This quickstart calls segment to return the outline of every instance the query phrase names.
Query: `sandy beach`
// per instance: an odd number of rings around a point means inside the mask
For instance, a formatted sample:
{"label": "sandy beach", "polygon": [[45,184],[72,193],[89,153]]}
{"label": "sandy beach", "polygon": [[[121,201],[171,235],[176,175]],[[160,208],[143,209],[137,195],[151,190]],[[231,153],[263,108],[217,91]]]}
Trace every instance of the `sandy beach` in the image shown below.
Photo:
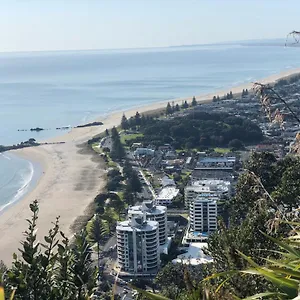
{"label": "sandy beach", "polygon": [[[55,221],[56,216],[60,216],[60,223],[61,229],[70,237],[73,233],[70,227],[77,217],[84,214],[86,209],[103,187],[105,183],[105,172],[104,165],[100,158],[84,150],[80,145],[95,135],[101,133],[107,128],[119,125],[123,112],[128,117],[132,116],[138,111],[141,113],[166,107],[166,101],[132,109],[127,111],[114,113],[106,118],[99,118],[105,125],[97,127],[76,128],[64,135],[51,139],[51,142],[60,141],[66,142],[63,144],[49,145],[45,145],[33,148],[27,148],[12,152],[34,162],[38,162],[42,167],[43,173],[34,189],[21,200],[14,204],[3,212],[0,217],[0,226],[1,230],[0,241],[0,257],[8,266],[12,260],[12,254],[17,251],[22,237],[22,233],[27,227],[25,219],[30,217],[29,205],[33,200],[38,199],[40,204],[40,210],[38,222],[38,236],[40,240],[48,231],[51,226],[51,222]],[[205,95],[196,96],[197,101],[203,103],[211,101],[212,97],[216,95],[222,96],[231,90],[234,93],[238,93],[245,89],[252,89],[252,83],[250,83],[218,91]],[[283,72],[258,81],[265,83],[272,83],[280,78],[289,76],[295,73],[299,73],[300,69],[296,69]],[[192,101],[190,97],[173,100],[176,103],[180,103],[184,100]]]}

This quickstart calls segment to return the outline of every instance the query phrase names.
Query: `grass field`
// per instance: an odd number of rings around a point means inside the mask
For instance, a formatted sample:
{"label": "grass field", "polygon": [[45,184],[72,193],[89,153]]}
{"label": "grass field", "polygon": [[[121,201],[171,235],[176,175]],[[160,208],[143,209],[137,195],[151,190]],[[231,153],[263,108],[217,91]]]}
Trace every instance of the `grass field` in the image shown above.
{"label": "grass field", "polygon": [[102,149],[103,148],[99,147],[99,142],[95,143],[93,143],[92,146],[92,148],[95,152],[101,154],[99,153],[103,153]]}
{"label": "grass field", "polygon": [[223,148],[217,147],[213,149],[215,150],[214,151],[218,153],[225,154],[230,152],[231,151],[230,148]]}
{"label": "grass field", "polygon": [[141,133],[136,133],[138,134],[122,134],[120,137],[120,139],[122,144],[126,144],[126,141],[132,140],[138,138],[138,137],[142,137],[145,136]]}

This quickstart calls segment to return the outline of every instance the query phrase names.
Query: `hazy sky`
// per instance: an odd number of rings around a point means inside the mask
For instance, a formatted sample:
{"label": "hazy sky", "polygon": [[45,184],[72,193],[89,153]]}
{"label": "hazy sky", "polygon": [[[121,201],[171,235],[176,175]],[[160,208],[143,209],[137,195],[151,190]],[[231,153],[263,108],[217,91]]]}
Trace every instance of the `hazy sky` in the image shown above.
{"label": "hazy sky", "polygon": [[0,0],[0,51],[66,50],[149,47],[155,47],[177,45],[210,43],[237,40],[272,38],[285,38],[287,33],[293,30],[300,30],[300,0],[295,0]]}

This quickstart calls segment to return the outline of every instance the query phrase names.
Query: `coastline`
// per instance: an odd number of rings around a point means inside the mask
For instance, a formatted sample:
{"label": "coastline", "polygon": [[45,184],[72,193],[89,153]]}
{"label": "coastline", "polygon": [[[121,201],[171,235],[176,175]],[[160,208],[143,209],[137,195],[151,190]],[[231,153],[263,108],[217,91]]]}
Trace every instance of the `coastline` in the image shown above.
{"label": "coastline", "polygon": [[[84,215],[86,209],[103,187],[105,183],[105,171],[100,159],[95,159],[95,155],[85,152],[80,145],[89,139],[107,129],[120,124],[123,113],[128,117],[133,116],[136,112],[143,113],[165,108],[168,101],[181,104],[183,100],[191,101],[193,96],[182,98],[157,102],[123,111],[115,112],[104,118],[99,117],[95,121],[103,121],[104,125],[95,127],[74,128],[68,133],[49,139],[48,142],[64,141],[66,144],[49,145],[15,150],[10,152],[32,162],[37,162],[42,168],[42,173],[35,186],[25,197],[10,206],[1,214],[0,225],[2,232],[0,239],[0,259],[9,265],[12,259],[12,254],[17,251],[22,237],[22,232],[27,228],[26,218],[30,218],[29,204],[36,199],[39,199],[40,209],[38,224],[38,239],[41,240],[47,233],[56,217],[60,215],[60,229],[70,237],[73,233],[70,227],[78,216]],[[230,91],[235,94],[240,92],[244,89],[252,89],[252,83],[246,83],[238,86],[231,87],[200,96],[195,95],[198,103],[207,103],[212,101],[213,96],[222,96]],[[289,70],[258,80],[262,83],[274,83],[276,80],[300,73],[300,68],[295,70]]]}
{"label": "coastline", "polygon": [[5,205],[0,206],[0,216],[15,203],[19,201],[34,189],[40,179],[42,175],[43,169],[39,162],[37,161],[33,161],[32,159],[28,159],[19,155],[16,155],[11,152],[7,152],[6,154],[1,154],[9,160],[16,160],[16,158],[19,162],[20,160],[26,163],[28,168],[31,172],[25,174],[29,176],[23,177],[23,180],[22,185],[14,196],[10,201],[10,202],[3,204]]}

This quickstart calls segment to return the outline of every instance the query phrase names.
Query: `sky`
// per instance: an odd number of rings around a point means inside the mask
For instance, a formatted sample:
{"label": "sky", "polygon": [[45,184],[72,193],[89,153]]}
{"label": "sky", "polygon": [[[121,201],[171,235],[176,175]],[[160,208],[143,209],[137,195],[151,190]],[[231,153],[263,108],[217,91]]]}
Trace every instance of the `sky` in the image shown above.
{"label": "sky", "polygon": [[300,0],[0,0],[0,52],[21,51],[38,51],[131,48],[202,44],[254,39],[262,39],[285,38],[288,32],[295,30],[300,30],[300,21],[299,17],[300,5]]}

